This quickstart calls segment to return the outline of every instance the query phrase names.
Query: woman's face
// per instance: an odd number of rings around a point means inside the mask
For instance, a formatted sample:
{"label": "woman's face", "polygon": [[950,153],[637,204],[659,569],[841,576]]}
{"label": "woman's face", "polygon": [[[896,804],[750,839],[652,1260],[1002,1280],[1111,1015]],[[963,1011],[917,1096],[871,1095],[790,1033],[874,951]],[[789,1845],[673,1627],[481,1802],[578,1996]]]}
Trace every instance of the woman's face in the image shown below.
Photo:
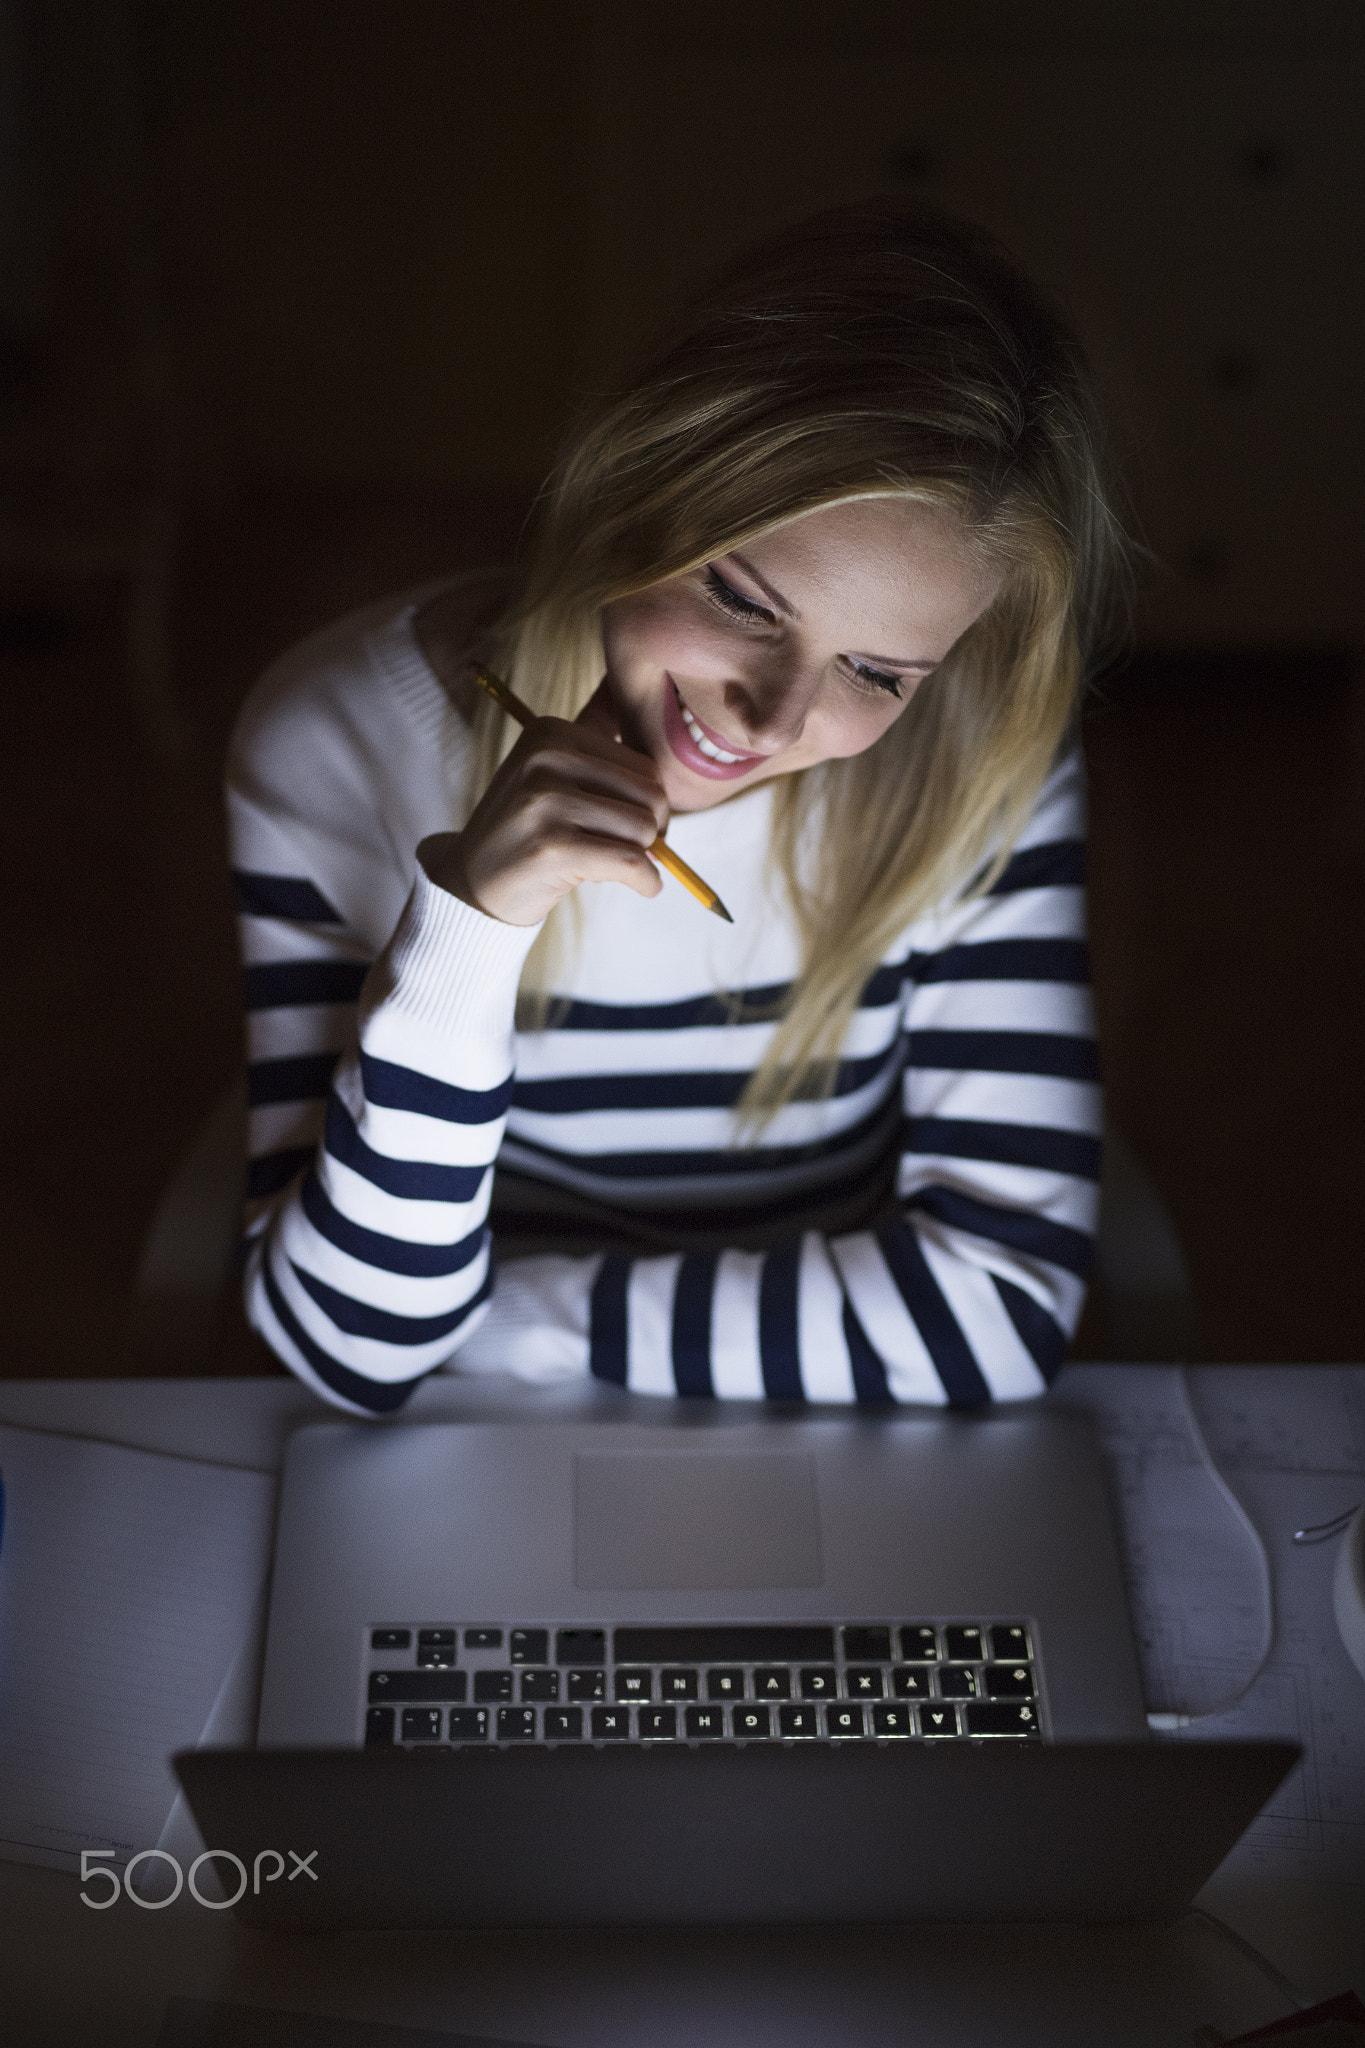
{"label": "woman's face", "polygon": [[672,809],[681,813],[710,807],[760,781],[861,752],[888,730],[926,678],[997,594],[1002,577],[972,550],[964,525],[951,513],[901,498],[840,503],[803,516],[741,549],[605,607],[602,622],[608,681],[628,740],[653,758]]}

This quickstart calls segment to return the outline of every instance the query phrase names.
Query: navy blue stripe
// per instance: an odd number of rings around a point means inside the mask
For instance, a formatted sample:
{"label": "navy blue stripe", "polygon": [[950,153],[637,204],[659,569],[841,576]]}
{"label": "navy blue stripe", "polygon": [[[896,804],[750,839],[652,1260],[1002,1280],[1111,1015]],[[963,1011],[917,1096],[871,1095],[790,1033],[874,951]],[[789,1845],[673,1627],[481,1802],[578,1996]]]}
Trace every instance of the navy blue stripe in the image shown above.
{"label": "navy blue stripe", "polygon": [[661,1031],[725,1025],[735,1022],[737,1010],[779,1011],[790,995],[791,983],[779,983],[735,991],[727,998],[712,994],[665,1003],[646,1005],[617,1005],[575,1000],[552,1008],[553,1029],[590,1031]]}
{"label": "navy blue stripe", "polygon": [[1101,1170],[1101,1143],[1097,1137],[1047,1127],[952,1119],[920,1118],[907,1121],[905,1147],[908,1152],[975,1159],[1051,1171],[1098,1182]]}
{"label": "navy blue stripe", "polygon": [[842,1323],[857,1400],[861,1403],[887,1403],[892,1397],[884,1366],[870,1343],[850,1302],[845,1300],[842,1316]]}
{"label": "navy blue stripe", "polygon": [[1011,1073],[1094,1081],[1100,1080],[1098,1046],[1093,1039],[1076,1035],[1015,1030],[917,1030],[909,1034],[909,1065],[913,1068]]}
{"label": "navy blue stripe", "polygon": [[481,1225],[453,1244],[430,1244],[402,1241],[363,1227],[338,1212],[313,1171],[304,1180],[301,1195],[303,1210],[314,1228],[338,1249],[369,1266],[411,1277],[448,1277],[468,1265],[480,1252],[487,1234]]}
{"label": "navy blue stripe", "polygon": [[[727,1205],[717,1200],[702,1207],[673,1206],[645,1209],[597,1202],[591,1197],[582,1197],[585,1205],[592,1204],[590,1227],[601,1225],[604,1237],[621,1228],[629,1230],[634,1219],[647,1217],[650,1226],[676,1232],[681,1240],[694,1233],[705,1233],[720,1241],[791,1214],[794,1202],[826,1204],[884,1184],[887,1170],[887,1155],[859,1164],[856,1173],[823,1177],[816,1188],[796,1194],[786,1185]],[[565,1228],[562,1208],[536,1208],[532,1197],[512,1203],[499,1201],[496,1191],[490,1220],[497,1235],[562,1237]]]}
{"label": "navy blue stripe", "polygon": [[248,1162],[246,1171],[245,1194],[248,1200],[262,1199],[278,1192],[289,1184],[299,1172],[313,1161],[316,1151],[314,1144],[257,1156]]}
{"label": "navy blue stripe", "polygon": [[245,1007],[249,1012],[285,1007],[346,1004],[356,1001],[369,969],[367,963],[347,961],[285,961],[246,967],[243,977]]}
{"label": "navy blue stripe", "polygon": [[995,896],[1046,887],[1076,887],[1084,885],[1086,878],[1086,852],[1084,840],[1071,839],[1038,844],[1016,852],[987,894]]}
{"label": "navy blue stripe", "polygon": [[268,1246],[262,1269],[267,1296],[272,1309],[285,1332],[321,1380],[345,1399],[376,1414],[391,1413],[403,1405],[426,1373],[398,1382],[380,1382],[355,1373],[333,1358],[309,1336],[292,1312],[280,1291],[270,1267]]}
{"label": "navy blue stripe", "polygon": [[328,1096],[339,1051],[256,1061],[248,1065],[248,1102],[251,1107],[282,1103],[323,1100]]}
{"label": "navy blue stripe", "polygon": [[776,1172],[834,1158],[866,1140],[893,1110],[899,1128],[900,1108],[883,1100],[867,1115],[838,1136],[808,1144],[783,1147],[735,1147],[725,1151],[630,1152],[601,1154],[570,1154],[530,1138],[512,1123],[508,1127],[518,1147],[609,1180],[634,1178],[663,1180],[694,1175],[722,1176],[760,1172]]}
{"label": "navy blue stripe", "polygon": [[340,924],[341,916],[307,879],[233,869],[232,878],[237,905],[244,914],[302,922]]}
{"label": "navy blue stripe", "polygon": [[906,962],[899,962],[878,967],[864,985],[859,1000],[859,1008],[866,1009],[884,1007],[899,1000],[908,971]]}
{"label": "navy blue stripe", "polygon": [[673,1372],[678,1395],[710,1398],[714,1393],[710,1362],[713,1299],[718,1253],[688,1254],[680,1263],[674,1297],[671,1345]]}
{"label": "navy blue stripe", "polygon": [[1050,1383],[1062,1365],[1067,1343],[1065,1333],[1053,1317],[1025,1290],[998,1276],[992,1276],[1003,1304],[1021,1340],[1032,1357],[1045,1381]]}
{"label": "navy blue stripe", "polygon": [[628,1347],[628,1314],[627,1291],[631,1260],[609,1254],[603,1261],[592,1287],[590,1299],[590,1372],[595,1377],[625,1387],[627,1379]]}
{"label": "navy blue stripe", "polygon": [[[543,1114],[566,1114],[603,1110],[636,1111],[733,1107],[751,1078],[749,1071],[663,1072],[584,1075],[530,1082],[517,1080],[511,1094],[515,1108]],[[864,1058],[840,1061],[831,1095],[838,1098],[866,1086],[891,1065],[900,1065],[901,1051],[898,1038],[890,1048]]]}
{"label": "navy blue stripe", "polygon": [[898,1220],[879,1228],[876,1234],[888,1268],[927,1349],[950,1402],[954,1407],[975,1407],[991,1400],[990,1390],[967,1341],[925,1259],[912,1227]]}
{"label": "navy blue stripe", "polygon": [[[711,994],[653,1005],[618,1005],[576,1000],[551,1006],[552,1029],[587,1031],[669,1031],[773,1020],[790,1000],[792,983],[786,982],[733,991],[727,997]],[[903,963],[878,968],[864,985],[859,1007],[881,1007],[896,1000],[906,971]]]}
{"label": "navy blue stripe", "polygon": [[413,1070],[375,1057],[362,1051],[360,1057],[362,1084],[367,1101],[377,1106],[409,1111],[448,1122],[476,1125],[492,1122],[504,1114],[512,1097],[512,1075],[493,1089],[476,1091],[440,1081]]}
{"label": "navy blue stripe", "polygon": [[796,1239],[776,1248],[765,1257],[761,1271],[759,1306],[759,1342],[762,1374],[766,1396],[773,1399],[799,1401],[806,1398],[800,1374],[798,1293],[801,1240]]}
{"label": "navy blue stripe", "polygon": [[291,1260],[292,1271],[315,1302],[344,1334],[399,1346],[417,1346],[451,1335],[492,1292],[493,1274],[492,1263],[475,1293],[457,1308],[434,1317],[414,1317],[397,1314],[357,1300],[328,1285]]}
{"label": "navy blue stripe", "polygon": [[363,1140],[348,1110],[334,1092],[327,1106],[325,1142],[328,1153],[384,1191],[404,1199],[458,1203],[474,1200],[491,1166],[455,1166],[399,1160],[377,1152]]}
{"label": "navy blue stripe", "polygon": [[1001,1244],[1030,1257],[1045,1261],[1084,1278],[1092,1262],[1093,1240],[1087,1232],[1057,1223],[1030,1211],[1007,1208],[945,1187],[924,1187],[910,1197],[908,1206],[952,1227]]}
{"label": "navy blue stripe", "polygon": [[1084,942],[1071,940],[1017,938],[1004,940],[965,942],[936,953],[913,955],[907,965],[908,971],[919,984],[985,980],[1016,980],[1088,985],[1090,978],[1088,949]]}

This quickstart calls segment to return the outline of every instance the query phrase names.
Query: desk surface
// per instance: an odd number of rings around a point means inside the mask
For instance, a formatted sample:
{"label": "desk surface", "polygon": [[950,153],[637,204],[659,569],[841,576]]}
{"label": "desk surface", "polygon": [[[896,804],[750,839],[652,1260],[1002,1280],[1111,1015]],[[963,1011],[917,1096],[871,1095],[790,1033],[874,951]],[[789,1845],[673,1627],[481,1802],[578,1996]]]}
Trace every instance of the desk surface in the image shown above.
{"label": "desk surface", "polygon": [[[1192,1917],[1169,1929],[758,1930],[746,1932],[527,1933],[286,1939],[251,1934],[185,1898],[163,1911],[93,1913],[78,1903],[79,1881],[67,1873],[0,1863],[1,1965],[6,2040],[45,2042],[59,2037],[151,2047],[171,1996],[227,2000],[541,2045],[960,2043],[1188,2045],[1195,2027],[1212,2023],[1227,2036],[1272,2021],[1291,2008],[1252,1958],[1209,1923]],[[1291,1482],[1292,1500],[1317,1503],[1365,1470],[1365,1369],[1203,1368],[1189,1374],[1189,1399],[1219,1467],[1250,1512],[1265,1508],[1255,1486]],[[274,1471],[287,1434],[319,1409],[313,1398],[291,1380],[0,1382],[0,1422],[95,1436],[142,1448]],[[1333,1868],[1337,1881],[1291,1873],[1282,1855],[1271,1870],[1245,1858],[1217,1873],[1200,1902],[1247,1938],[1309,2000],[1365,1987],[1365,1885],[1340,1881],[1341,1864],[1300,1858],[1303,1871]],[[1049,1397],[1096,1413],[1129,1506],[1142,1496],[1132,1448],[1169,1438],[1170,1368],[1070,1367]],[[439,1377],[425,1383],[407,1412],[410,1418],[513,1416],[586,1411],[667,1422],[660,1405],[600,1388],[555,1391]],[[1274,1650],[1303,1632],[1292,1609],[1281,1615]],[[1187,1683],[1199,1660],[1171,1664]],[[1351,1705],[1365,1725],[1365,1683]]]}

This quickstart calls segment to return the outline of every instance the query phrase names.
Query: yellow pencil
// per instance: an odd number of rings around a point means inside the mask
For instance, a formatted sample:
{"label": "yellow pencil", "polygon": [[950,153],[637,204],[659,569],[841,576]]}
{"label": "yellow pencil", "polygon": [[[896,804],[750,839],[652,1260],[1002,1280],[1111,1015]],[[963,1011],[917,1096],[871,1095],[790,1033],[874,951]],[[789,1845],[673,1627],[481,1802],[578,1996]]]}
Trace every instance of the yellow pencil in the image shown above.
{"label": "yellow pencil", "polygon": [[[702,905],[727,922],[733,923],[732,917],[717,894],[671,849],[660,834],[647,851],[678,880]],[[533,723],[536,716],[502,681],[485,668],[476,665],[474,671],[476,681],[509,715],[525,728]]]}

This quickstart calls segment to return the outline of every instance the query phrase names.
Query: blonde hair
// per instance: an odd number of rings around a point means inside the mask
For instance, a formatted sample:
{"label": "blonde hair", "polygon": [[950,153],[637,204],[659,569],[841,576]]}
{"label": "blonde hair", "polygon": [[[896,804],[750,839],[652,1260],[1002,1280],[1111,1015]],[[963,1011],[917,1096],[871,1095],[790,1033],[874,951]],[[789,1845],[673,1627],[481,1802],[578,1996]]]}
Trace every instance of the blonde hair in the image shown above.
{"label": "blonde hair", "polygon": [[[1082,351],[1067,323],[986,232],[891,198],[839,208],[783,232],[720,275],[620,389],[582,412],[538,501],[530,546],[509,605],[478,647],[537,711],[573,719],[602,678],[601,609],[614,600],[698,567],[813,509],[855,498],[907,497],[944,508],[1005,576],[998,595],[872,748],[775,781],[771,853],[798,927],[803,960],[767,1053],[740,1101],[740,1120],[757,1129],[784,1101],[823,1093],[865,983],[912,919],[954,892],[983,891],[999,873],[1038,796],[1125,587],[1126,546],[1108,482],[1103,438]],[[516,737],[496,705],[481,703],[477,727],[485,782]],[[552,997],[553,938],[527,964],[528,1023],[545,1025]]]}

